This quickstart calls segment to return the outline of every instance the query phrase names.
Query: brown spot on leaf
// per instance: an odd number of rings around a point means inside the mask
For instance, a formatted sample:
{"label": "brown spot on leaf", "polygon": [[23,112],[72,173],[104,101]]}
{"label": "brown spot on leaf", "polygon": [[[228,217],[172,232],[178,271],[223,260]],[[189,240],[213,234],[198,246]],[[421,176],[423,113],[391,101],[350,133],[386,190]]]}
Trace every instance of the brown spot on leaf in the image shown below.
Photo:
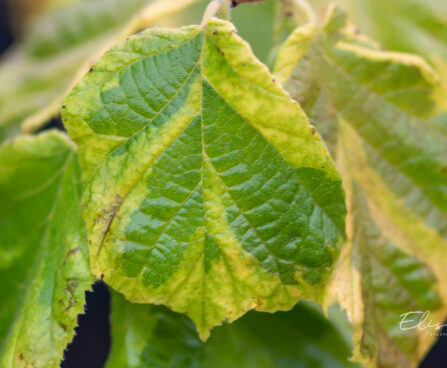
{"label": "brown spot on leaf", "polygon": [[58,323],[62,329],[66,332],[67,332],[67,328],[66,325],[59,321]]}
{"label": "brown spot on leaf", "polygon": [[97,255],[99,254],[101,250],[104,243],[105,238],[109,231],[112,223],[125,198],[121,198],[120,196],[116,196],[114,201],[109,209],[104,211],[101,215],[101,218],[107,219],[107,223],[105,231],[103,233],[102,239],[100,244],[98,248]]}
{"label": "brown spot on leaf", "polygon": [[311,134],[314,135],[316,134],[316,130],[315,127],[311,127]]}
{"label": "brown spot on leaf", "polygon": [[65,259],[63,264],[66,265],[67,262],[69,257],[77,253],[80,249],[77,247],[75,248],[74,248],[67,252]]}
{"label": "brown spot on leaf", "polygon": [[65,287],[66,292],[69,294],[68,304],[64,311],[66,312],[67,311],[70,309],[71,309],[75,302],[75,292],[79,284],[78,280],[77,280],[73,278],[67,278],[67,284]]}

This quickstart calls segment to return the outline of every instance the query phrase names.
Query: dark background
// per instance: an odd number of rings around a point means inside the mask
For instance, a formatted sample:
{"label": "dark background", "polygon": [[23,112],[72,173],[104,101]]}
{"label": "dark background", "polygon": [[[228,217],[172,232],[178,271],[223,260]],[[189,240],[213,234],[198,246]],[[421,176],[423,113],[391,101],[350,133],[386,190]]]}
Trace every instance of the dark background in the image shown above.
{"label": "dark background", "polygon": [[[93,287],[93,291],[87,293],[87,300],[86,313],[78,317],[79,325],[76,330],[76,335],[72,343],[69,345],[65,354],[65,359],[61,366],[63,368],[103,368],[105,364],[110,347],[110,326],[108,317],[110,312],[110,295],[107,286],[101,282],[97,282]],[[420,368],[434,368],[447,367],[447,328],[444,328],[443,333],[434,347],[420,366]],[[14,40],[12,29],[12,22],[9,14],[8,3],[15,0],[0,0],[0,54],[10,46]],[[49,124],[49,126],[60,127],[60,120],[56,119]]]}

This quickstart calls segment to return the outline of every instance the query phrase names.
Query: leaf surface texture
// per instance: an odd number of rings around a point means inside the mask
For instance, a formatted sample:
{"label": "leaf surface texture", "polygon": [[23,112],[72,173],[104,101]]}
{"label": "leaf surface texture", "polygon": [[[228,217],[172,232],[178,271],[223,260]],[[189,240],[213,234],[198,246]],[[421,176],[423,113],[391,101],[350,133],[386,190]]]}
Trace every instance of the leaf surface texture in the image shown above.
{"label": "leaf surface texture", "polygon": [[146,31],[109,50],[66,99],[63,118],[70,135],[79,146],[86,187],[84,198],[85,215],[89,236],[91,261],[94,272],[133,302],[164,304],[176,311],[187,313],[197,325],[202,338],[207,338],[210,328],[227,319],[231,322],[253,308],[271,312],[292,307],[300,297],[322,299],[321,291],[339,252],[339,244],[344,232],[344,197],[339,176],[322,140],[309,124],[305,114],[254,56],[246,43],[238,37],[231,23],[214,19],[203,27],[193,26],[175,30],[154,29]]}

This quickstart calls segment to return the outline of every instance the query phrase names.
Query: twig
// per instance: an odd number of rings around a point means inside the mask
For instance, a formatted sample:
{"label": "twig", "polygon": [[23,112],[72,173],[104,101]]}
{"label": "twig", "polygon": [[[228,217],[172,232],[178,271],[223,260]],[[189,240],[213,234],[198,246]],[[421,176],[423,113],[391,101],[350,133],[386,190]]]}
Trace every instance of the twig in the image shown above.
{"label": "twig", "polygon": [[251,3],[265,1],[263,0],[231,0],[231,6],[232,8],[236,7],[241,4],[244,3]]}
{"label": "twig", "polygon": [[221,8],[223,3],[223,0],[212,0],[206,9],[204,15],[202,19],[202,27],[206,25],[212,17],[214,17]]}

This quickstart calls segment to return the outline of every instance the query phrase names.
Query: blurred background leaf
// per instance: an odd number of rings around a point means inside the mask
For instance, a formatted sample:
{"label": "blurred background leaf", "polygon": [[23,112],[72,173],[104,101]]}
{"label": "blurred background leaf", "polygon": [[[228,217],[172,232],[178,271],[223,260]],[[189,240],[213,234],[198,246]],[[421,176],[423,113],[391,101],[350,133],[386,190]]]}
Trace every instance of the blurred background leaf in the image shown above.
{"label": "blurred background leaf", "polygon": [[396,51],[401,51],[415,53],[423,56],[435,66],[442,75],[445,82],[447,82],[447,1],[441,0],[344,0],[356,25],[365,33],[389,49]]}
{"label": "blurred background leaf", "polygon": [[[341,334],[338,328],[326,319],[319,308],[313,303],[299,302],[292,311],[272,314],[252,311],[233,323],[217,327],[212,332],[210,339],[205,343],[199,340],[194,324],[186,316],[175,313],[162,306],[131,304],[120,294],[112,292],[112,349],[107,368],[150,368],[155,367],[178,368],[182,367],[209,368],[280,368],[303,367],[322,368],[326,367],[337,368],[352,368],[361,366],[348,361],[351,351],[349,331],[342,329],[347,335]],[[347,316],[335,308],[331,312],[333,319],[343,323]]]}
{"label": "blurred background leaf", "polygon": [[[81,75],[87,71],[90,64],[114,43],[128,35],[127,27],[130,20],[146,6],[157,2],[153,0],[126,0],[125,4],[120,0],[19,0],[11,1],[15,31],[18,41],[4,55],[0,63],[0,140],[18,133],[18,124],[23,123],[24,131],[33,132],[58,114],[61,100],[71,86]],[[256,55],[262,60],[266,60],[273,41],[273,25],[274,1],[268,1],[255,5],[244,5],[234,10],[233,19],[241,34],[252,46]],[[161,17],[152,25],[175,27],[200,22],[204,9],[209,1],[183,0],[185,4],[198,3],[183,12],[174,13],[167,17]],[[163,1],[170,6],[169,0]],[[180,7],[178,1],[176,7]]]}

